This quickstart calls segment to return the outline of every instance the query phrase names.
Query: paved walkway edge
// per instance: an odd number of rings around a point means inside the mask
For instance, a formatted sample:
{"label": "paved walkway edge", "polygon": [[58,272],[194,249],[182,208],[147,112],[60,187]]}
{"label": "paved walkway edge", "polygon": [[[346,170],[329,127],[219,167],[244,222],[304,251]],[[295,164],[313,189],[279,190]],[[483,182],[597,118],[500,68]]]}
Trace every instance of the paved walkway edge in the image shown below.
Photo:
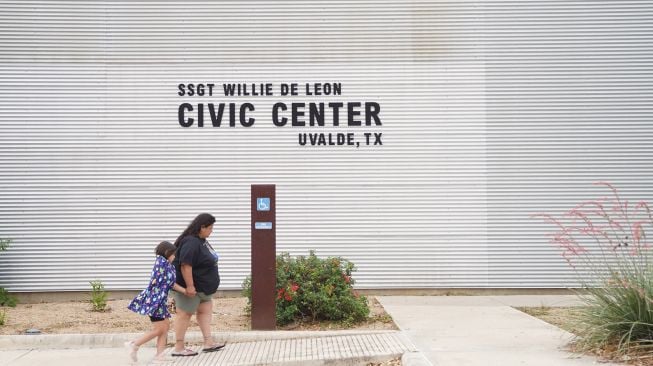
{"label": "paved walkway edge", "polygon": [[[388,354],[386,355],[381,355],[365,357],[337,358],[318,360],[313,360],[309,361],[305,360],[299,361],[283,361],[266,364],[267,365],[276,366],[274,365],[282,366],[337,366],[359,366],[363,364],[374,363],[381,363],[393,359],[401,357],[401,354]],[[253,364],[250,366],[261,366],[257,364]],[[414,366],[419,366],[415,364],[411,364]]]}
{"label": "paved walkway edge", "polygon": [[420,352],[407,352],[402,355],[401,359],[402,363],[402,366],[435,366]]}
{"label": "paved walkway edge", "polygon": [[[235,366],[259,366],[263,365],[278,366],[337,366],[358,366],[400,358],[404,353],[417,351],[409,344],[404,344],[405,337],[401,337],[401,333],[397,332],[358,334],[346,334],[323,337],[263,340],[231,343],[219,352],[205,353],[201,351],[202,345],[191,346],[199,354],[195,357],[171,359],[171,364],[178,366],[203,366],[212,365]],[[0,364],[21,366],[43,364],[43,361],[53,358],[63,361],[52,365],[65,365],[70,366],[85,365],[112,366],[126,364],[128,356],[124,349],[116,348],[97,348],[80,347],[69,349],[33,349],[8,351],[0,352]],[[154,356],[154,348],[139,351],[139,359],[146,362]],[[166,353],[170,353],[173,349],[167,348]]]}
{"label": "paved walkway edge", "polygon": [[[95,348],[114,347],[122,347],[125,341],[134,339],[144,333],[116,333],[112,334],[57,334],[35,335],[0,335],[0,349],[31,349],[50,348],[48,349],[83,347]],[[402,333],[395,330],[340,330],[338,331],[250,331],[228,332],[213,332],[213,338],[220,342],[236,343],[280,339],[316,338],[347,335],[361,335]],[[186,337],[187,343],[199,343],[203,340],[200,332],[187,332]],[[169,341],[174,341],[174,333],[170,332],[168,337]],[[412,344],[407,337],[402,337],[408,344]],[[154,346],[154,341],[150,341],[146,346]]]}
{"label": "paved walkway edge", "polygon": [[426,357],[415,345],[407,335],[402,331],[397,334],[403,344],[408,346],[409,350],[404,353],[401,357],[402,366],[435,366]]}

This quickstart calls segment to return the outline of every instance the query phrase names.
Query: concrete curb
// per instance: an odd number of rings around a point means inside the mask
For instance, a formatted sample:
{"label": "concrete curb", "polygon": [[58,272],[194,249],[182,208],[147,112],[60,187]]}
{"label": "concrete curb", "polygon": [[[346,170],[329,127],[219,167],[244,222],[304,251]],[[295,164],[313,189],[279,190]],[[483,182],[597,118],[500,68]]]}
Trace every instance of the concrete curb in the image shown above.
{"label": "concrete curb", "polygon": [[419,350],[410,339],[403,331],[399,331],[398,336],[405,345],[409,346],[410,350],[404,353],[401,357],[402,366],[434,366]]}
{"label": "concrete curb", "polygon": [[[115,333],[113,334],[56,334],[34,335],[10,335],[0,336],[0,349],[32,349],[85,347],[90,348],[123,347],[124,342],[142,335],[142,333]],[[407,344],[412,344],[400,331],[392,330],[343,330],[339,331],[252,331],[230,332],[214,332],[213,337],[218,341],[232,343],[251,342],[278,339],[293,339],[327,337],[347,335],[360,335],[398,333]],[[200,332],[187,332],[186,341],[191,344],[202,342],[202,336]],[[170,332],[168,336],[169,341],[174,341],[174,333]],[[154,342],[150,341],[146,346],[154,346]]]}
{"label": "concrete curb", "polygon": [[435,366],[420,352],[405,352],[401,358],[402,366]]}
{"label": "concrete curb", "polygon": [[[386,355],[380,355],[361,357],[335,358],[331,358],[319,360],[286,361],[281,362],[271,363],[272,366],[346,366],[358,366],[370,363],[381,363],[393,359],[402,357],[402,354],[388,354]],[[251,366],[258,366],[256,363]],[[412,366],[418,366],[420,365],[414,364]],[[405,366],[406,364],[401,365]]]}

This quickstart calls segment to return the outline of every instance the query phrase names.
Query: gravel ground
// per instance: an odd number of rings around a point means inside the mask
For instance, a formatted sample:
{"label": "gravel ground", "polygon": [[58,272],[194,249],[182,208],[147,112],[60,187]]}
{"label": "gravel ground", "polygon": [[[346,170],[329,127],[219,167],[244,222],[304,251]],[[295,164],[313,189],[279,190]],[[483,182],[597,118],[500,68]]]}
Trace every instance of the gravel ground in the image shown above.
{"label": "gravel ground", "polygon": [[401,359],[397,358],[398,359],[394,359],[381,363],[369,363],[365,366],[402,366]]}
{"label": "gravel ground", "polygon": [[[65,334],[77,333],[82,334],[105,333],[138,333],[150,329],[150,322],[148,317],[138,315],[130,311],[126,307],[130,300],[109,300],[108,305],[109,310],[104,312],[96,312],[91,310],[91,303],[81,301],[55,302],[32,304],[18,304],[15,308],[5,307],[0,307],[0,319],[5,312],[5,324],[0,327],[0,334],[24,334],[25,330],[35,328],[40,330],[45,334]],[[214,306],[213,329],[217,331],[245,331],[250,329],[250,320],[244,310],[247,302],[246,298],[218,298],[214,300]],[[296,330],[376,329],[398,329],[391,318],[375,298],[368,296],[370,307],[370,316],[367,321],[352,327],[344,327],[340,324],[326,322],[293,324],[281,329]],[[380,363],[368,363],[367,366],[401,366],[401,359],[393,359]],[[189,330],[194,331],[199,331],[197,324],[193,321]],[[174,314],[172,319],[174,327]]]}
{"label": "gravel ground", "polygon": [[[109,300],[109,311],[99,312],[92,311],[90,303],[81,301],[41,303],[35,304],[18,304],[15,308],[5,307],[0,307],[0,318],[5,313],[5,324],[0,327],[0,334],[23,334],[27,329],[36,328],[47,334],[75,333],[80,334],[109,333],[137,333],[150,329],[150,322],[148,317],[136,314],[125,308],[130,300]],[[218,331],[244,331],[250,329],[250,320],[245,311],[247,300],[243,297],[235,298],[216,298],[214,304],[213,330]],[[367,321],[352,327],[343,327],[342,324],[325,322],[293,324],[281,329],[296,330],[376,329],[397,329],[391,318],[374,297],[369,297],[371,314]],[[194,331],[200,331],[194,320],[189,330]],[[172,319],[174,327],[174,314]]]}

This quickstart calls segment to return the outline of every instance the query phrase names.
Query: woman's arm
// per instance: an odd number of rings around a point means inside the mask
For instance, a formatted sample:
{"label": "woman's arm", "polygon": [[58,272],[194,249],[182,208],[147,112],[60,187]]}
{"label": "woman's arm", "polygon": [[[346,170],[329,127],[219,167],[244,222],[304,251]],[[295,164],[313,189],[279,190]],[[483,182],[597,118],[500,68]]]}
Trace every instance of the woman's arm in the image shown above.
{"label": "woman's arm", "polygon": [[192,297],[196,295],[196,291],[194,286],[192,272],[192,267],[191,265],[182,263],[181,266],[181,273],[186,284],[186,292],[185,294],[190,297]]}

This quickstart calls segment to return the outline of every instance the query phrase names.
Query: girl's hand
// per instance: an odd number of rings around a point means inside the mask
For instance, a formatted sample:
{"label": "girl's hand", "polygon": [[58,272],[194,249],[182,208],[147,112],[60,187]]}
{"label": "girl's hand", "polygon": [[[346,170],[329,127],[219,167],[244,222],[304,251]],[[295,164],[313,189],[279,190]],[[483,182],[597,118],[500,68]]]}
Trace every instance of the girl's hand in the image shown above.
{"label": "girl's hand", "polygon": [[173,286],[173,290],[179,293],[186,295],[187,293],[187,292],[186,288],[183,287],[176,283]]}

